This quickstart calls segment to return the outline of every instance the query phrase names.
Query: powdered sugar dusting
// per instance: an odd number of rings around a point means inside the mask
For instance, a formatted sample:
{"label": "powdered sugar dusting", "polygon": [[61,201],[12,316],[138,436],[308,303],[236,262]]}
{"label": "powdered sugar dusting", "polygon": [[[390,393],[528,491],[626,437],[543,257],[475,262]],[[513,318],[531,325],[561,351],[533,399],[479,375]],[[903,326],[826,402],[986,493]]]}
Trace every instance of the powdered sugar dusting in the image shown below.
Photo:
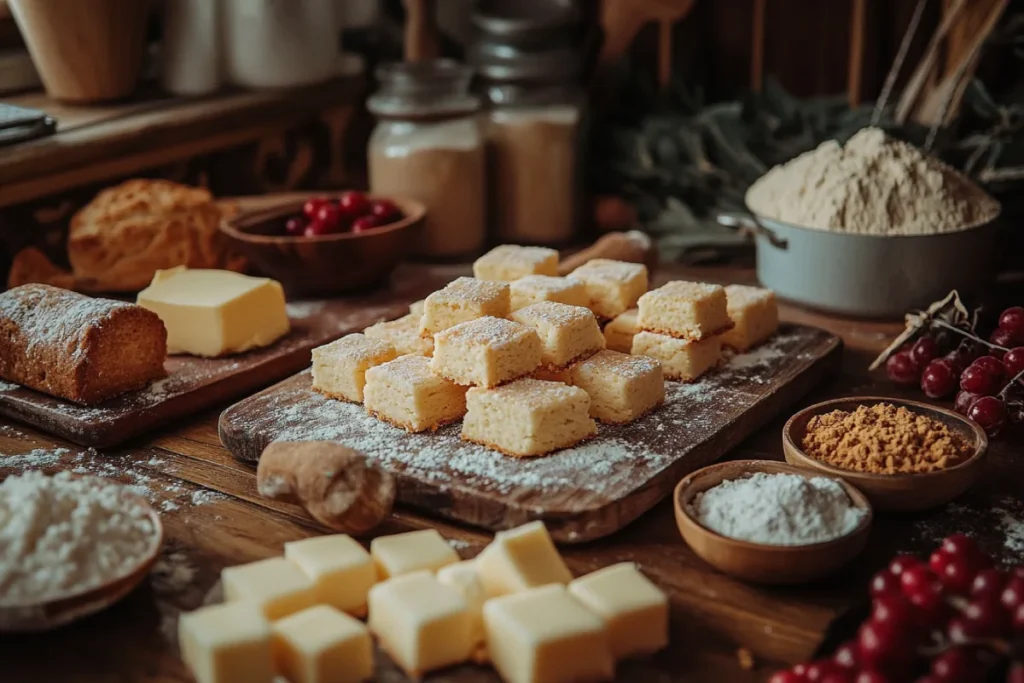
{"label": "powdered sugar dusting", "polygon": [[[246,460],[254,461],[265,446],[273,440],[337,440],[370,456],[400,477],[400,500],[404,491],[421,491],[424,485],[442,492],[456,490],[492,498],[501,497],[502,504],[534,514],[562,509],[571,497],[574,509],[597,508],[620,499],[664,473],[672,479],[706,463],[708,457],[720,452],[721,443],[737,443],[745,434],[727,430],[740,415],[766,397],[764,391],[751,388],[751,379],[767,382],[784,371],[797,372],[818,357],[799,353],[810,347],[819,347],[828,334],[809,328],[787,326],[767,344],[757,363],[724,366],[692,384],[667,383],[665,405],[638,421],[624,426],[602,425],[596,437],[577,446],[540,458],[512,458],[459,439],[460,425],[452,425],[432,433],[410,434],[367,415],[362,406],[331,400],[311,391],[308,373],[300,374],[227,410],[221,423],[231,436],[226,442],[245,439],[245,447],[234,454]],[[715,437],[720,449],[700,450],[698,459],[685,457]]]}

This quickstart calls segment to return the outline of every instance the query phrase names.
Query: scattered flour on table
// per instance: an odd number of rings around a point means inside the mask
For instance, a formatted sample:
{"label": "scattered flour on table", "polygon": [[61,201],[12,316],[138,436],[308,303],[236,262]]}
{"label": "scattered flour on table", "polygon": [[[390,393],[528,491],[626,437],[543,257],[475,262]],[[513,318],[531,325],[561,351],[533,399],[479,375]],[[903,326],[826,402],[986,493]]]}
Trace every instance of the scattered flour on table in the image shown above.
{"label": "scattered flour on table", "polygon": [[19,385],[7,382],[0,381],[0,392],[12,391],[19,388]]}
{"label": "scattered flour on table", "polygon": [[204,489],[195,491],[191,496],[191,503],[195,506],[199,506],[214,503],[218,501],[228,500],[229,496],[219,492]]}
{"label": "scattered flour on table", "polygon": [[22,470],[34,469],[53,466],[61,462],[62,457],[72,452],[66,448],[59,448],[51,449],[39,448],[22,454],[0,455],[0,467]]}
{"label": "scattered flour on table", "polygon": [[964,533],[975,538],[994,559],[1008,563],[1024,563],[1024,501],[1011,496],[993,498],[969,498],[946,505],[915,524],[911,542],[922,552],[929,552],[945,537],[954,533]]}
{"label": "scattered flour on table", "polygon": [[197,569],[189,561],[185,553],[178,551],[173,551],[161,556],[154,565],[152,572],[154,584],[160,589],[166,592],[179,592],[190,586],[197,573]]}
{"label": "scattered flour on table", "polygon": [[157,538],[152,521],[142,509],[125,501],[120,486],[100,485],[62,472],[50,478],[39,471],[9,477],[0,484],[0,604],[15,604],[36,601],[90,589],[112,579],[126,575],[152,551]]}
{"label": "scattered flour on table", "polygon": [[287,315],[291,318],[296,319],[301,319],[310,317],[319,313],[323,310],[326,304],[322,301],[304,301],[300,302],[290,302],[286,304]]}
{"label": "scattered flour on table", "polygon": [[758,472],[746,477],[725,481],[696,496],[691,504],[691,511],[703,526],[724,536],[756,543],[785,546],[814,544],[834,539],[851,532],[863,519],[865,511],[855,507],[841,485],[834,480],[824,477],[807,478],[795,474]]}
{"label": "scattered flour on table", "polygon": [[810,228],[847,233],[879,235],[919,235],[952,232],[990,220],[999,213],[998,203],[964,175],[911,145],[887,136],[880,128],[864,128],[842,146],[832,139],[784,164],[774,167],[748,190],[746,200],[748,207],[760,216]]}

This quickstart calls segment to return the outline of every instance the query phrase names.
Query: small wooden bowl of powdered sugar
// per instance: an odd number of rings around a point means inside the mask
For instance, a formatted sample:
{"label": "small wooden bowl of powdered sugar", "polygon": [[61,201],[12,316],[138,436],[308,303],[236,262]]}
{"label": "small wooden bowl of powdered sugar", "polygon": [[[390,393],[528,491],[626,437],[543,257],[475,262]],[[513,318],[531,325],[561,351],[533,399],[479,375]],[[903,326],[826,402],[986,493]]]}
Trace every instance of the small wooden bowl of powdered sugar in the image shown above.
{"label": "small wooden bowl of powdered sugar", "polygon": [[0,484],[0,632],[36,632],[54,629],[104,609],[126,596],[145,578],[159,554],[163,536],[162,521],[146,500],[119,483],[95,477],[79,476],[64,472],[50,476],[36,470],[8,478]]}
{"label": "small wooden bowl of powdered sugar", "polygon": [[823,476],[776,461],[747,460],[722,463],[701,469],[685,477],[677,486],[674,496],[675,516],[681,534],[694,553],[720,571],[749,582],[774,585],[793,585],[815,580],[835,572],[857,555],[866,545],[872,519],[871,504],[857,489],[838,478]]}

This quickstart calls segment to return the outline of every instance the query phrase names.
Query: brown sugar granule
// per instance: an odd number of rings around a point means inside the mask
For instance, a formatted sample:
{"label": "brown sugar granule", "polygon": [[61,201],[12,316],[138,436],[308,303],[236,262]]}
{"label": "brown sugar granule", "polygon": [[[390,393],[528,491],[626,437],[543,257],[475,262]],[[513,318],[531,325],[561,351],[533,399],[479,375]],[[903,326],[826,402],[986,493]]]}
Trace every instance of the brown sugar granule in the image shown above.
{"label": "brown sugar granule", "polygon": [[934,472],[959,464],[968,454],[968,447],[961,438],[941,422],[904,408],[885,403],[870,406],[860,406],[853,412],[838,410],[812,417],[808,424],[801,446],[808,455],[827,464],[852,471],[889,474]]}

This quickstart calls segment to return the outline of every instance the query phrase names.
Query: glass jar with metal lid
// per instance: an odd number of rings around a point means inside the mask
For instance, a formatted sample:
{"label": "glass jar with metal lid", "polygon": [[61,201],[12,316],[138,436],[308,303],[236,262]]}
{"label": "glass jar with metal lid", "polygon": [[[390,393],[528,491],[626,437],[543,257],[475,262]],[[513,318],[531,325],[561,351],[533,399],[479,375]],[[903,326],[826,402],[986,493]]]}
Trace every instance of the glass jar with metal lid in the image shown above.
{"label": "glass jar with metal lid", "polygon": [[580,169],[585,118],[585,95],[579,83],[581,60],[573,41],[578,19],[573,7],[556,2],[485,2],[479,5],[473,20],[479,34],[470,49],[470,61],[479,76],[479,88],[487,107],[485,117],[488,146],[490,222],[499,242],[555,245],[569,242],[577,232],[583,195]]}
{"label": "glass jar with metal lid", "polygon": [[443,258],[469,256],[482,251],[486,240],[486,175],[485,142],[478,116],[481,98],[469,92],[472,70],[453,60],[434,60],[425,62],[387,64],[377,69],[380,89],[368,99],[368,109],[379,119],[369,141],[368,162],[370,191],[376,194],[411,197],[426,204],[425,226],[420,245],[420,255]]}

